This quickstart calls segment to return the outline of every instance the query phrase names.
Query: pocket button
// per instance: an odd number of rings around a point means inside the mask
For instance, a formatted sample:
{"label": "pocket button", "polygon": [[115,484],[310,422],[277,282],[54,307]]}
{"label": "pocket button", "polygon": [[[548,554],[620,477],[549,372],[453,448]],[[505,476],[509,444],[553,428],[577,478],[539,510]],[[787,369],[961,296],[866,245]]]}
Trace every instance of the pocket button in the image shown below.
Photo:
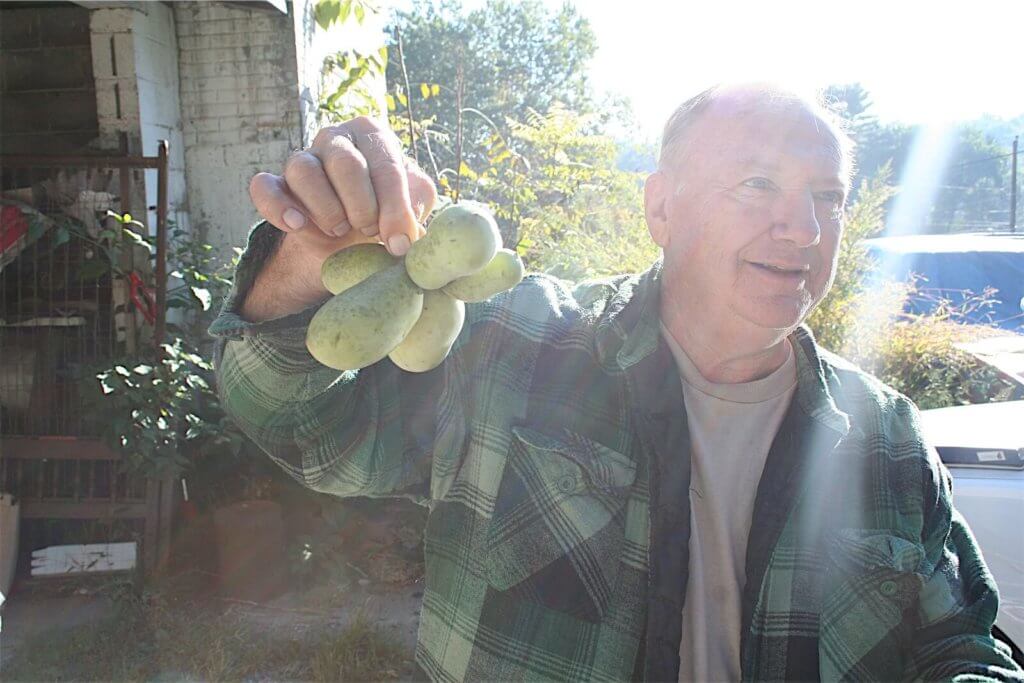
{"label": "pocket button", "polygon": [[558,479],[557,484],[558,489],[564,493],[571,493],[575,491],[576,487],[576,478],[572,475],[564,475]]}

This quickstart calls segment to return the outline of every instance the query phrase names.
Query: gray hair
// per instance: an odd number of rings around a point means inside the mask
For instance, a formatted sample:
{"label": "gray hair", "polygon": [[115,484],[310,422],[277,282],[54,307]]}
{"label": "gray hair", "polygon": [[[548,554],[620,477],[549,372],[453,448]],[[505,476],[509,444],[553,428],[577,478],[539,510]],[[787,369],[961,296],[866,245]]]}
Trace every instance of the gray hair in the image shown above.
{"label": "gray hair", "polygon": [[[810,112],[825,124],[837,142],[844,179],[849,184],[854,174],[854,143],[847,131],[846,122],[832,110],[820,95],[815,98],[810,98],[771,84],[748,84],[753,93],[756,105],[777,108],[800,107]],[[687,132],[723,91],[738,87],[731,84],[716,84],[680,104],[669,118],[664,128],[658,160],[658,168],[664,170],[670,166],[670,161],[684,158],[688,141]]]}

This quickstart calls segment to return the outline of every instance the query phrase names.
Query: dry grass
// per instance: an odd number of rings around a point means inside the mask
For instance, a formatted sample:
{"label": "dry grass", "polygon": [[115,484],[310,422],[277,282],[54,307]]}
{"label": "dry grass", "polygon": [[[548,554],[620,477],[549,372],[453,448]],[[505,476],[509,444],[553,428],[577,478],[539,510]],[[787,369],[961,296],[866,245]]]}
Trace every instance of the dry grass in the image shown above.
{"label": "dry grass", "polygon": [[337,630],[318,629],[307,634],[260,628],[233,612],[175,598],[171,592],[150,587],[139,589],[121,583],[108,592],[115,602],[114,614],[98,623],[41,634],[22,644],[2,672],[3,681],[151,681],[155,680],[236,681],[315,681],[320,682],[396,680],[409,677],[412,667],[409,650],[361,614]]}

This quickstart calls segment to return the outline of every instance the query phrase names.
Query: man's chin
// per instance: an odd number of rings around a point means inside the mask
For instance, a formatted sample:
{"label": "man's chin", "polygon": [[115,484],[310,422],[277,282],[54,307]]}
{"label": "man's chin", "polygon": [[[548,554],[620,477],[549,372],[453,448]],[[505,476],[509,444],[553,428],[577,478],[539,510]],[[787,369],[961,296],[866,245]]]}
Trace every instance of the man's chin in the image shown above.
{"label": "man's chin", "polygon": [[802,323],[811,308],[805,302],[791,298],[785,297],[780,300],[771,299],[751,301],[745,308],[743,317],[750,323],[765,332],[774,336],[782,337],[786,336]]}

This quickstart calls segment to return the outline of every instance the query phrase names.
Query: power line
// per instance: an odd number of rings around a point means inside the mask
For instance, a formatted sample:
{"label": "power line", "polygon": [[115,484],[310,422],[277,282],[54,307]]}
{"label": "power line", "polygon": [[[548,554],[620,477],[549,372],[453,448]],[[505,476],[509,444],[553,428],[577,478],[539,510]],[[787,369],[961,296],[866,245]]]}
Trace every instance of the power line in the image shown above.
{"label": "power line", "polygon": [[1012,157],[1017,155],[1024,154],[1024,150],[1020,150],[1015,153],[1011,152],[1006,154],[998,155],[959,163],[950,166],[950,168],[954,168],[983,162],[993,160]]}

